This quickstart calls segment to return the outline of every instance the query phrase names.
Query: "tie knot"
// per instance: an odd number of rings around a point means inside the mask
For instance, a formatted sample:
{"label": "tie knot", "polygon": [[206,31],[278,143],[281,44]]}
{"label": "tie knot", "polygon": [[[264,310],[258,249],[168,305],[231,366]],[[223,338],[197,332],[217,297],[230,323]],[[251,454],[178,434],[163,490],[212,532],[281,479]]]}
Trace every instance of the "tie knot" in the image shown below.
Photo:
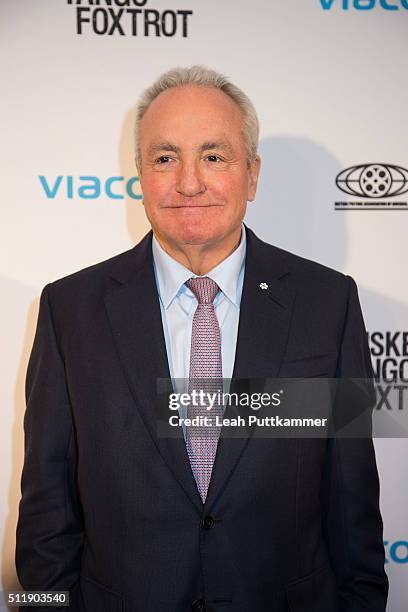
{"label": "tie knot", "polygon": [[185,282],[186,286],[193,292],[197,299],[200,304],[209,304],[213,302],[218,292],[219,288],[215,281],[208,277],[192,277]]}

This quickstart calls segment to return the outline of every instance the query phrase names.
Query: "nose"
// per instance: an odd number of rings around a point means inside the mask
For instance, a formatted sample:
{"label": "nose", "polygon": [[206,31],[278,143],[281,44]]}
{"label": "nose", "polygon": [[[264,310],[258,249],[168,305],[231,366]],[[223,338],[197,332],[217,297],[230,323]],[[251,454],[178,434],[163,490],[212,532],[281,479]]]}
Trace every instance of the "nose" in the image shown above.
{"label": "nose", "polygon": [[185,162],[179,164],[176,181],[176,191],[182,195],[190,197],[206,192],[206,187],[201,173],[195,161]]}

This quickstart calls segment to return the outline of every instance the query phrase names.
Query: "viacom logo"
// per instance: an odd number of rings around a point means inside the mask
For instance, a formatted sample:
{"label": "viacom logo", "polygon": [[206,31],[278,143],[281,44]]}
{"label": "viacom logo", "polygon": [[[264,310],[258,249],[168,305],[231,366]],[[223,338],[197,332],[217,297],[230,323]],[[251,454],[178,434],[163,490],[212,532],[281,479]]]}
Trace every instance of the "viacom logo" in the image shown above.
{"label": "viacom logo", "polygon": [[82,175],[78,177],[71,175],[64,176],[62,175],[52,178],[48,178],[44,175],[39,175],[39,181],[45,196],[49,199],[56,199],[58,195],[71,200],[75,198],[89,200],[93,200],[102,196],[115,200],[124,200],[126,196],[136,200],[141,200],[142,196],[137,190],[137,185],[139,182],[139,176],[134,176],[127,179],[123,176],[111,176],[104,179],[91,175]]}
{"label": "viacom logo", "polygon": [[408,541],[404,540],[399,540],[392,542],[386,540],[384,541],[385,553],[385,563],[393,562],[397,564],[408,564]]}
{"label": "viacom logo", "polygon": [[193,13],[193,10],[176,10],[172,7],[162,11],[152,8],[144,8],[148,0],[67,0],[67,4],[76,6],[76,31],[79,36],[89,32],[101,36],[108,35],[152,37],[172,37],[177,36],[188,37],[189,33],[190,18]]}
{"label": "viacom logo", "polygon": [[321,7],[325,10],[329,10],[335,7],[341,8],[343,10],[353,9],[363,11],[371,10],[377,7],[389,11],[395,11],[401,8],[408,10],[408,0],[332,0],[320,0]]}
{"label": "viacom logo", "polygon": [[[390,210],[395,210],[408,209],[408,202],[404,201],[384,201],[385,198],[390,198],[402,195],[408,191],[408,170],[400,166],[382,163],[368,163],[354,166],[347,168],[338,174],[336,178],[336,184],[338,188],[346,194],[369,199],[369,201],[357,201],[335,202],[335,210],[351,210],[360,209],[377,210],[381,209]],[[373,200],[381,200],[381,201],[374,202]]]}

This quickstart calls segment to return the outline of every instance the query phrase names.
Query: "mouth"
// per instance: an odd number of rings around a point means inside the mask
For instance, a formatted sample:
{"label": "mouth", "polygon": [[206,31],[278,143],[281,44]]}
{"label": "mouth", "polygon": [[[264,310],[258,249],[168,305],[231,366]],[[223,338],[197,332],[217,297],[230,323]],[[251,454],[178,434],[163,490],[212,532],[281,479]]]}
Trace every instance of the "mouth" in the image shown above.
{"label": "mouth", "polygon": [[196,204],[186,205],[182,204],[184,205],[177,205],[165,206],[162,208],[175,209],[180,209],[184,208],[193,209],[202,208],[219,207],[223,205],[219,204]]}

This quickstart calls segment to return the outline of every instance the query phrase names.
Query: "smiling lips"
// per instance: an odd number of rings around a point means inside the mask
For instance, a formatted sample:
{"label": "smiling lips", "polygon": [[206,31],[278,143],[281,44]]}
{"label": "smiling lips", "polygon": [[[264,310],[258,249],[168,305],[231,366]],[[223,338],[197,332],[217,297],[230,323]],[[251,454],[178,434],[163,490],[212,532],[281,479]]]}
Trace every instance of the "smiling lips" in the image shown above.
{"label": "smiling lips", "polygon": [[206,208],[211,207],[222,206],[222,204],[193,204],[189,205],[187,204],[185,205],[177,205],[165,206],[162,208],[173,208],[171,209],[180,208]]}

